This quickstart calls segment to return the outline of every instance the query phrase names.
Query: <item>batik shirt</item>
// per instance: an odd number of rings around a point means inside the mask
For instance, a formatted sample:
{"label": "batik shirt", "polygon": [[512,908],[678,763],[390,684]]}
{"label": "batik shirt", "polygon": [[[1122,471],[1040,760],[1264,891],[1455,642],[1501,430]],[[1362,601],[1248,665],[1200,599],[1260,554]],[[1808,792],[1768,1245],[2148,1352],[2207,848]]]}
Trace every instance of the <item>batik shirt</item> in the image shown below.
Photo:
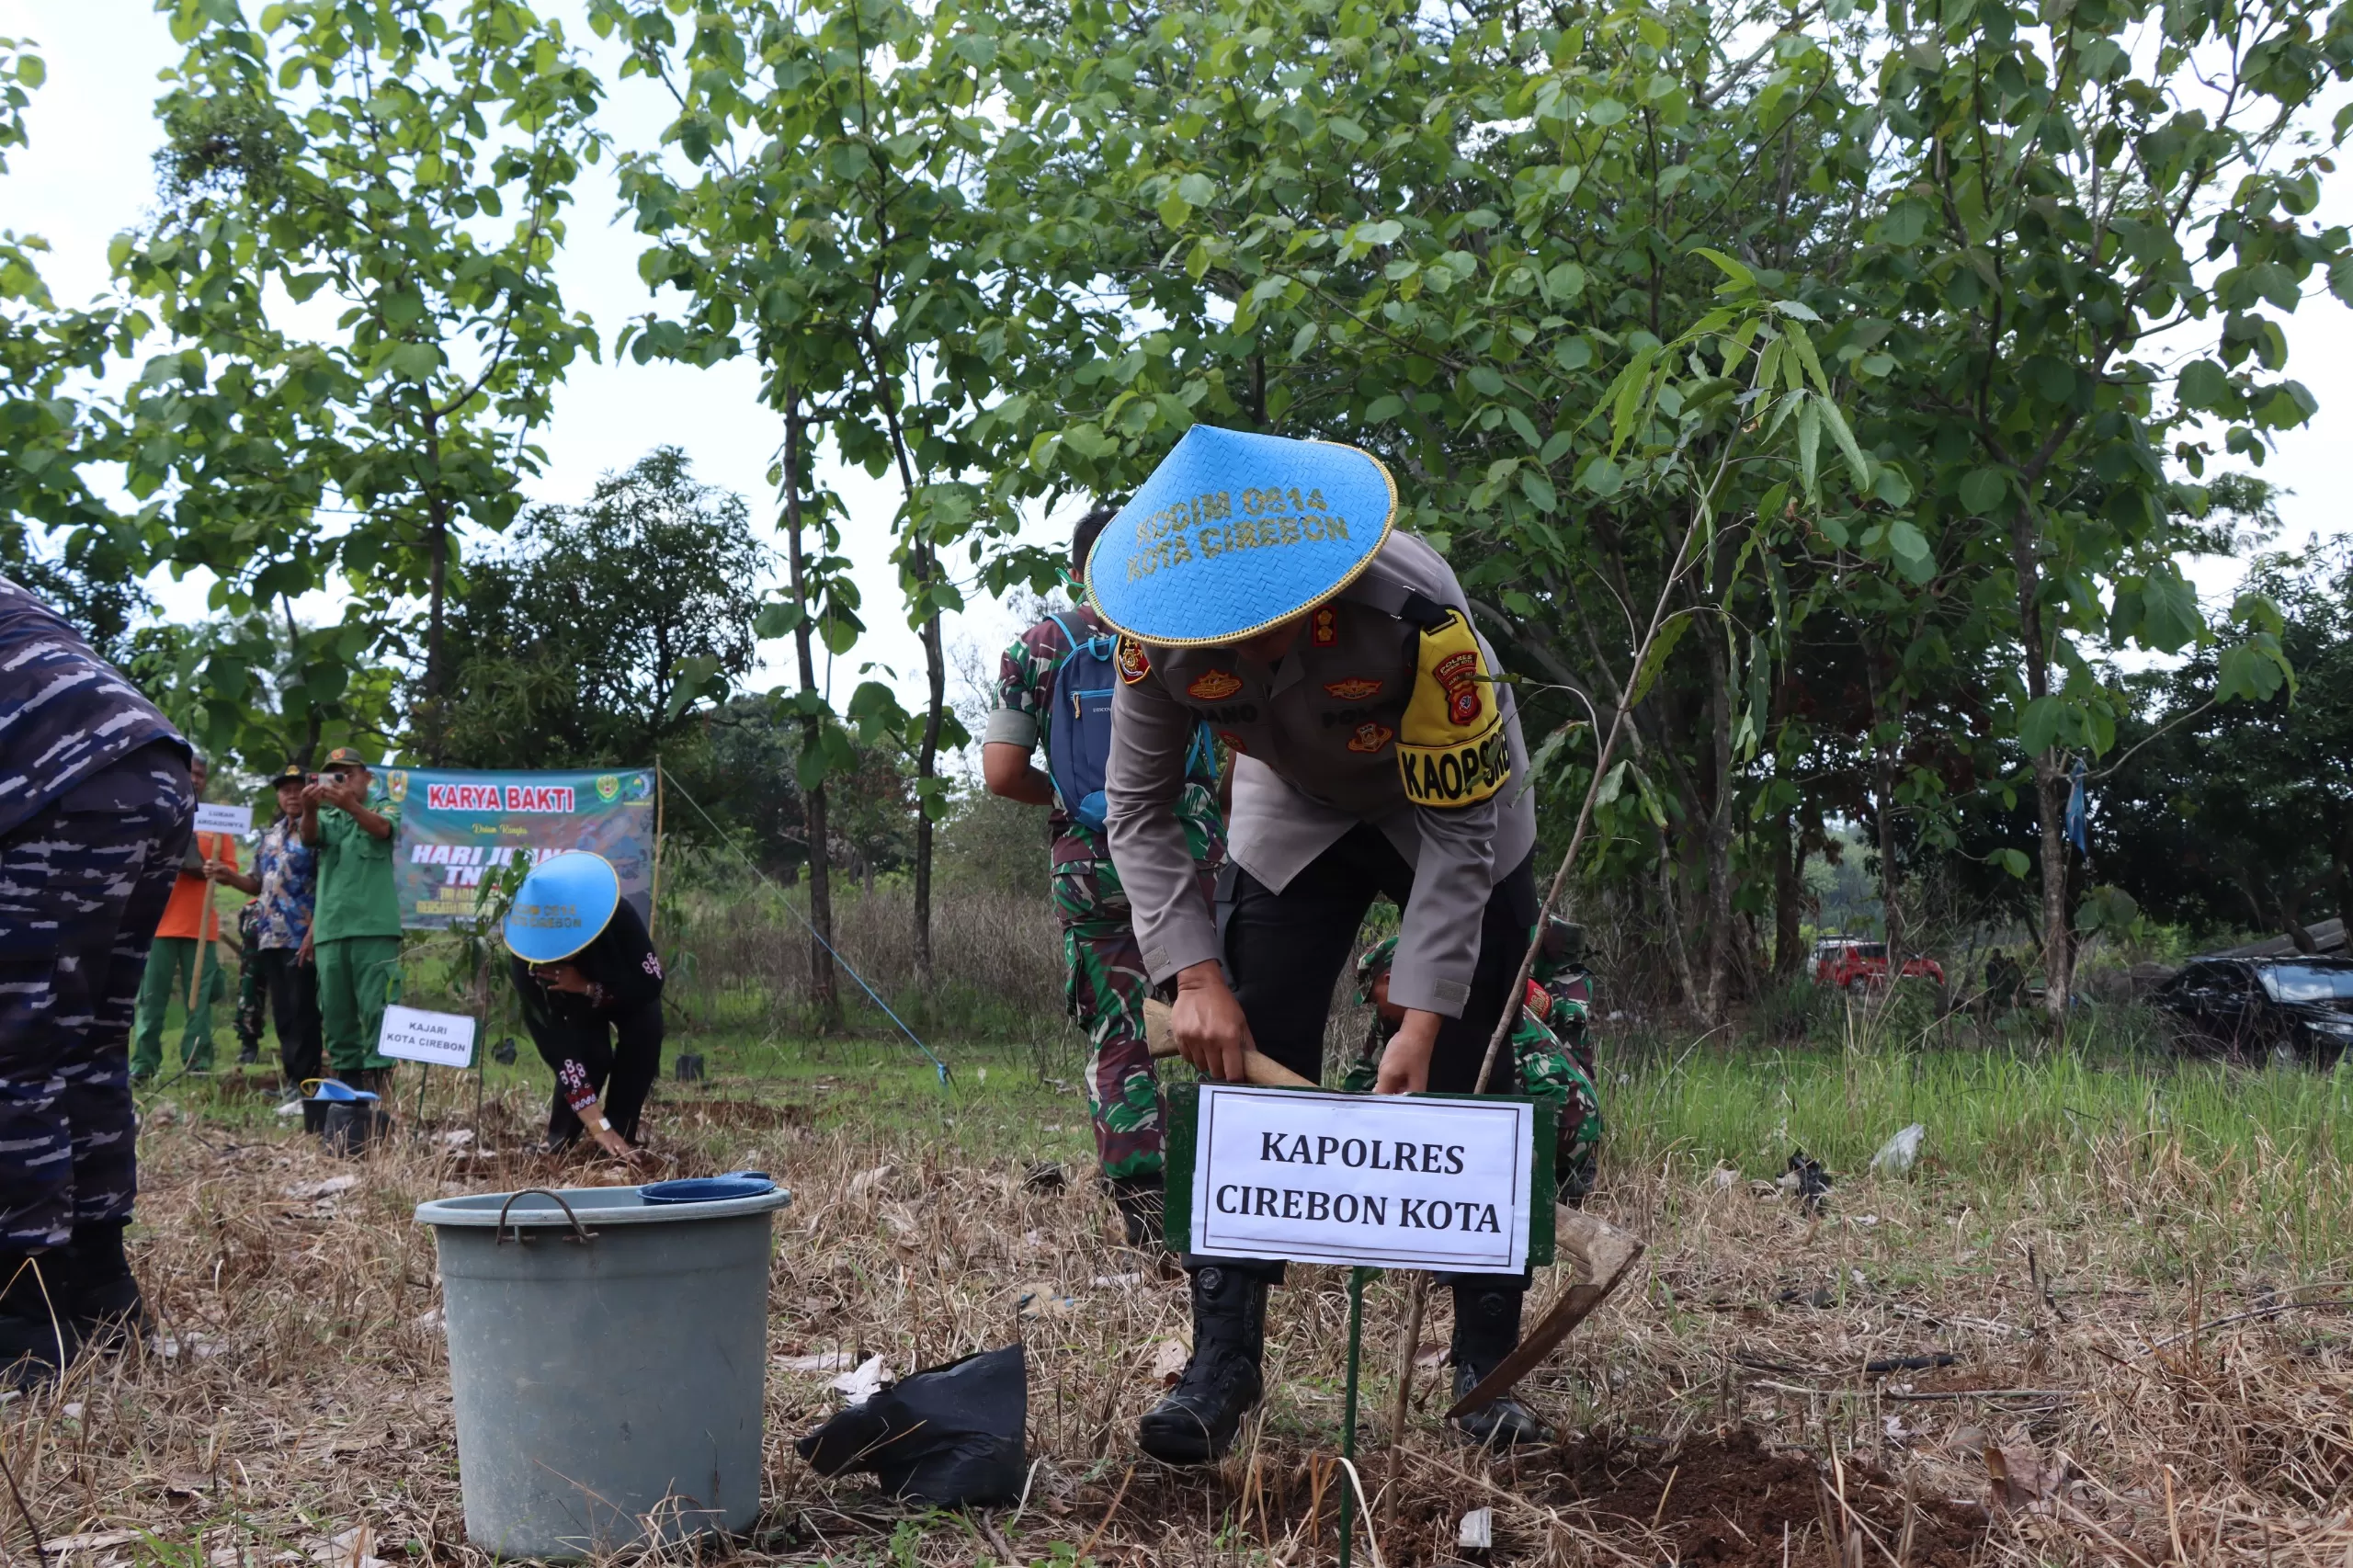
{"label": "batik shirt", "polygon": [[255,903],[258,949],[300,949],[311,927],[315,896],[316,856],[312,847],[301,844],[298,822],[282,814],[263,830],[256,851],[255,870],[261,884]]}
{"label": "batik shirt", "polygon": [[[1048,616],[1009,643],[1001,659],[995,710],[990,714],[984,740],[1035,747],[1050,746],[1055,681],[1061,665],[1074,647],[1070,637],[1056,619]],[[1217,797],[1218,779],[1213,754],[1206,746],[1192,753],[1176,811],[1196,866],[1216,865],[1224,859],[1224,825]],[[1050,814],[1051,860],[1054,871],[1088,869],[1110,862],[1103,834],[1073,822],[1058,801]],[[1082,635],[1110,635],[1090,606],[1063,612],[1063,619]]]}
{"label": "batik shirt", "polygon": [[151,702],[97,654],[70,624],[17,583],[0,575],[0,834],[10,832],[66,793],[74,785],[154,741],[187,744]]}

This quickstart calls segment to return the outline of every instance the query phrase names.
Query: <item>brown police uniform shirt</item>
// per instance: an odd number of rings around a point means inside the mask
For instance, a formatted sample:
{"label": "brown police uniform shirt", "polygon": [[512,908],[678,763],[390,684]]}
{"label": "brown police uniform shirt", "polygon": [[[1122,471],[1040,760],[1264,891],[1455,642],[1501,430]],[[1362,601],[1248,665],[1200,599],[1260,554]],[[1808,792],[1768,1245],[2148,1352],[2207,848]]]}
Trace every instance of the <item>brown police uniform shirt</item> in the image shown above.
{"label": "brown police uniform shirt", "polygon": [[1461,588],[1445,560],[1416,536],[1393,532],[1356,583],[1313,616],[1292,650],[1270,670],[1228,648],[1169,648],[1121,641],[1107,792],[1108,847],[1131,902],[1144,961],[1154,982],[1218,955],[1213,913],[1201,902],[1176,807],[1194,725],[1203,720],[1235,751],[1229,856],[1276,892],[1360,821],[1379,826],[1415,871],[1391,983],[1392,999],[1405,1006],[1459,1017],[1478,960],[1482,913],[1494,885],[1531,852],[1536,832],[1527,755],[1510,687],[1493,681],[1495,657],[1470,622]]}

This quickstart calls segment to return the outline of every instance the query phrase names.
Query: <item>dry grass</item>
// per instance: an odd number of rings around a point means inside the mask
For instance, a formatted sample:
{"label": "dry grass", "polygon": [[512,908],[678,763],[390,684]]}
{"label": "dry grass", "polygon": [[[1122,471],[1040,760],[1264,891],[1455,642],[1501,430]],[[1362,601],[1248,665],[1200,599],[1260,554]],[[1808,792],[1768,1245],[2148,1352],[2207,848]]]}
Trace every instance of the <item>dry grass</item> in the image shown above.
{"label": "dry grass", "polygon": [[[717,1017],[733,1017],[746,1001],[762,1008],[804,1005],[809,995],[812,942],[789,908],[806,912],[807,889],[744,881],[691,886],[677,896],[673,925],[663,936],[671,968],[699,1006]],[[935,972],[943,990],[976,997],[1016,1016],[1057,1021],[1063,1007],[1062,938],[1050,906],[1033,891],[1016,894],[982,889],[944,890],[935,902],[932,937]],[[883,885],[870,892],[847,883],[836,887],[835,943],[841,955],[887,999],[908,998],[915,988],[912,892],[904,886]],[[858,987],[845,976],[838,983],[846,1004],[859,1005]]]}
{"label": "dry grass", "polygon": [[[1831,1216],[1813,1221],[1698,1154],[1643,1136],[1646,1165],[1608,1164],[1597,1207],[1651,1240],[1645,1270],[1537,1381],[1531,1399],[1571,1439],[1515,1460],[1465,1451],[1439,1428],[1438,1371],[1424,1369],[1381,1558],[1392,1566],[1453,1561],[1456,1523],[1467,1508],[1494,1507],[1498,1562],[1641,1565],[1677,1560],[1834,1568],[1990,1562],[2344,1562],[2353,1551],[2353,1361],[2341,1309],[2286,1305],[2353,1299],[2234,1235],[2266,1179],[2259,1154],[2220,1174],[2149,1141],[1995,1192],[1952,1176],[1841,1179]],[[1165,1564],[1332,1562],[1345,1297],[1337,1270],[1298,1269],[1270,1312],[1272,1397],[1226,1465],[1187,1474],[1139,1463],[1131,1441],[1154,1344],[1187,1330],[1180,1283],[1111,1242],[1108,1209],[1086,1184],[1040,1194],[1019,1180],[1044,1120],[1066,1159],[1083,1147],[1084,1111],[999,1059],[988,1085],[966,1057],[961,1099],[911,1093],[912,1074],[848,1062],[787,1083],[665,1085],[653,1132],[684,1174],[755,1163],[779,1173],[796,1196],[779,1221],[771,1300],[774,1354],[879,1350],[901,1371],[1024,1335],[1031,1351],[1033,1485],[1026,1506],[964,1517],[921,1513],[809,1473],[789,1445],[833,1408],[824,1377],[772,1370],[768,1385],[768,1508],[738,1562],[945,1563],[1067,1558]],[[406,1144],[351,1166],[217,1098],[147,1125],[136,1256],[161,1320],[158,1341],[7,1406],[0,1420],[7,1465],[46,1537],[141,1535],[74,1553],[74,1563],[479,1563],[463,1535],[431,1244],[408,1218],[415,1201],[447,1192],[620,1179],[608,1169],[552,1170],[518,1153],[542,1104],[527,1079],[494,1097],[483,1134],[494,1155],[465,1162]],[[1388,1409],[1406,1291],[1384,1278],[1368,1298],[1365,1483],[1385,1485]],[[1954,1365],[1870,1376],[1872,1358],[1938,1352]],[[13,1560],[31,1562],[26,1523],[0,1495]],[[1075,1307],[1019,1315],[1021,1297],[1077,1297]],[[1444,1342],[1447,1296],[1437,1292],[1423,1339]],[[2240,1320],[2182,1337],[2194,1320]]]}

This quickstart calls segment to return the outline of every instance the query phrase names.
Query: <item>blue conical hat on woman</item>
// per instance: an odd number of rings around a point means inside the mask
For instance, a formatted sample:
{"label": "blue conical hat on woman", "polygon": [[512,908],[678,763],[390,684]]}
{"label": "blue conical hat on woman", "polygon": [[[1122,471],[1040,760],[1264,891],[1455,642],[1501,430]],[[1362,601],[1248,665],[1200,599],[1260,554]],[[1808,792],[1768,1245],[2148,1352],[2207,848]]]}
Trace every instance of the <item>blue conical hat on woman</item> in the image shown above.
{"label": "blue conical hat on woman", "polygon": [[600,935],[614,915],[620,899],[618,872],[602,856],[581,849],[556,854],[534,866],[521,884],[503,925],[506,944],[514,955],[532,964],[554,963],[575,956]]}
{"label": "blue conical hat on woman", "polygon": [[1194,426],[1097,540],[1086,571],[1087,597],[1107,622],[1144,642],[1174,646],[1227,644],[1252,636],[1314,608],[1337,595],[1362,572],[1392,530],[1396,508],[1396,490],[1383,464],[1355,447]]}

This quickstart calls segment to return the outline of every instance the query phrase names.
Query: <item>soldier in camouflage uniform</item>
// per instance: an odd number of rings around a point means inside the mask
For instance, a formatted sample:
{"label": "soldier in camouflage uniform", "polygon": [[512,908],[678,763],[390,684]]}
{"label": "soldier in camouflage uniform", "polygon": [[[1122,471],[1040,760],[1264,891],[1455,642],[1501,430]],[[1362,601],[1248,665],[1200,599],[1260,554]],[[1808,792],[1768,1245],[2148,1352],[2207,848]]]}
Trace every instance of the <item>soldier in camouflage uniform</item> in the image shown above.
{"label": "soldier in camouflage uniform", "polygon": [[[1132,1245],[1159,1245],[1163,1200],[1163,1107],[1150,1055],[1142,1007],[1152,987],[1135,937],[1128,899],[1100,833],[1073,820],[1031,757],[1041,743],[1050,746],[1057,671],[1079,638],[1108,633],[1092,608],[1084,607],[1039,621],[1008,645],[1002,658],[995,709],[989,715],[983,751],[984,779],[993,794],[1050,809],[1051,897],[1063,937],[1067,1008],[1089,1037],[1085,1081],[1102,1171]],[[1206,901],[1225,851],[1213,753],[1186,781],[1177,810]],[[1110,511],[1104,508],[1083,517],[1074,536],[1072,567],[1074,579]]]}
{"label": "soldier in camouflage uniform", "polygon": [[[1507,1042],[1516,1062],[1521,1092],[1552,1103],[1556,1115],[1555,1172],[1561,1200],[1580,1205],[1594,1187],[1597,1149],[1605,1129],[1597,1090],[1589,1072],[1565,1042],[1542,1020],[1542,1009],[1574,1007],[1580,1031],[1584,1012],[1579,1003],[1554,1004],[1532,979]],[[1358,1056],[1341,1085],[1346,1092],[1369,1093],[1373,1089],[1382,1051],[1403,1019],[1404,1009],[1389,1003],[1387,981],[1398,941],[1392,935],[1363,951],[1356,964],[1357,999],[1376,1008]]]}
{"label": "soldier in camouflage uniform", "polygon": [[[1589,1017],[1592,1001],[1592,976],[1585,962],[1585,937],[1582,927],[1558,915],[1548,916],[1544,937],[1531,977],[1530,1006],[1567,1048],[1589,1081],[1598,1082],[1590,1034]],[[1534,999],[1540,994],[1541,1006]]]}
{"label": "soldier in camouflage uniform", "polygon": [[0,1381],[22,1382],[51,1375],[84,1344],[118,1345],[144,1317],[122,1244],[136,1190],[134,1109],[128,1079],[128,1040],[149,947],[190,839],[195,800],[188,747],[160,712],[53,611],[11,580],[0,575]]}

